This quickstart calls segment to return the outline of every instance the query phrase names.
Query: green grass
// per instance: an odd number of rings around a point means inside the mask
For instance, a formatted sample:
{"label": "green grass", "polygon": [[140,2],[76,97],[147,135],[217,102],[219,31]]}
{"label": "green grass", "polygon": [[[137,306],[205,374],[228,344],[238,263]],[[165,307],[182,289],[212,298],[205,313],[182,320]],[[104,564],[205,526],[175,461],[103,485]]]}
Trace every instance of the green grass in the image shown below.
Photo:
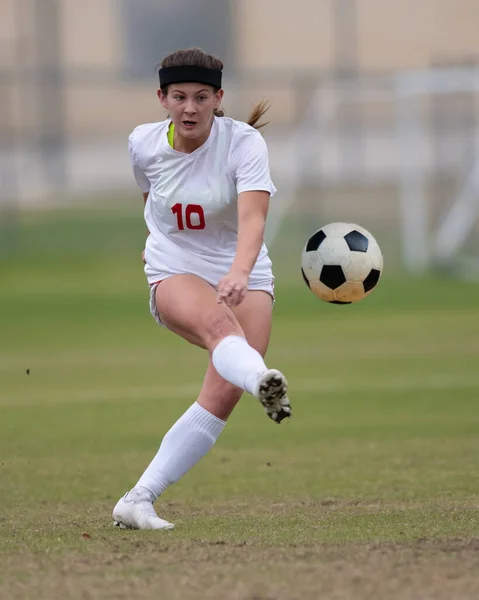
{"label": "green grass", "polygon": [[[23,218],[14,250],[0,262],[0,552],[0,587],[9,598],[102,598],[151,597],[160,588],[167,598],[233,598],[265,600],[293,598],[476,598],[478,594],[479,412],[479,286],[435,278],[413,279],[387,272],[376,291],[366,301],[346,308],[323,304],[306,289],[292,261],[283,260],[284,248],[271,247],[278,277],[273,336],[267,362],[285,371],[290,381],[294,420],[278,427],[266,418],[252,397],[244,397],[211,454],[166,493],[158,509],[177,524],[173,533],[121,532],[111,528],[111,507],[143,470],[169,427],[194,400],[206,365],[206,354],[156,326],[148,311],[148,292],[139,260],[144,228],[140,215],[99,211],[28,215]],[[293,257],[301,247],[301,238],[290,240]]]}

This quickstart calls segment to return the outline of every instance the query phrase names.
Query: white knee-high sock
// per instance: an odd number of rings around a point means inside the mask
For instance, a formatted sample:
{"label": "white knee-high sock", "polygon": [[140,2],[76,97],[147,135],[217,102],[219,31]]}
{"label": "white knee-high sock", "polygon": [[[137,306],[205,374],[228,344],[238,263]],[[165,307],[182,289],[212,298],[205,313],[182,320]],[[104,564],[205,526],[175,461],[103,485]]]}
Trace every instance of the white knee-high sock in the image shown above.
{"label": "white knee-high sock", "polygon": [[248,343],[244,337],[236,336],[227,336],[219,342],[212,352],[212,362],[219,375],[231,383],[252,394],[256,383],[260,374],[267,370],[267,368],[261,355],[253,348]]}
{"label": "white knee-high sock", "polygon": [[134,488],[145,488],[153,494],[155,499],[171,484],[177,481],[199,461],[212,447],[221,433],[226,423],[212,414],[195,402],[180,418],[166,434],[157,453]]}

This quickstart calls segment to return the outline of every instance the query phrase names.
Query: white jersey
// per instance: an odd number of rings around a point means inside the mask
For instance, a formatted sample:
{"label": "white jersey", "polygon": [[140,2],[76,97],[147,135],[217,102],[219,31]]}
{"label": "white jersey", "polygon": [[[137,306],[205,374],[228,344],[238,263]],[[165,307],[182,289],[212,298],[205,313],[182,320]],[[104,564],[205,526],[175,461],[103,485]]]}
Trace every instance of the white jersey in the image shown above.
{"label": "white jersey", "polygon": [[[237,205],[238,195],[245,191],[266,191],[273,195],[276,191],[270,176],[266,143],[260,133],[245,123],[224,117],[215,117],[209,137],[203,145],[190,154],[178,152],[169,145],[167,135],[171,120],[143,125],[136,128],[129,137],[129,151],[136,180],[142,192],[149,192],[144,214],[149,232],[145,250],[145,272],[150,285],[175,274],[197,274],[215,287],[231,267],[236,251],[238,227]],[[249,289],[260,289],[264,283],[271,287],[273,278],[267,248],[263,243],[249,280]]]}

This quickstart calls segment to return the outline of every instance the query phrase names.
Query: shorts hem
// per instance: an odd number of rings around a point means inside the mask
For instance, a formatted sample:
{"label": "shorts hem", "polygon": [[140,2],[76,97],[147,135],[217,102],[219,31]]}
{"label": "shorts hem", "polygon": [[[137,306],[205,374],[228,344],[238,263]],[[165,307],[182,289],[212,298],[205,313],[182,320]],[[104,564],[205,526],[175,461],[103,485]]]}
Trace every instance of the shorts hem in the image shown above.
{"label": "shorts hem", "polygon": [[[156,289],[160,283],[172,275],[168,275],[159,280],[150,284],[150,292],[149,303],[150,313],[158,325],[166,328],[166,325],[162,321],[156,305]],[[274,283],[274,278],[272,278],[268,284],[259,284],[248,287],[248,291],[262,291],[269,294],[272,299],[273,305],[275,304]]]}

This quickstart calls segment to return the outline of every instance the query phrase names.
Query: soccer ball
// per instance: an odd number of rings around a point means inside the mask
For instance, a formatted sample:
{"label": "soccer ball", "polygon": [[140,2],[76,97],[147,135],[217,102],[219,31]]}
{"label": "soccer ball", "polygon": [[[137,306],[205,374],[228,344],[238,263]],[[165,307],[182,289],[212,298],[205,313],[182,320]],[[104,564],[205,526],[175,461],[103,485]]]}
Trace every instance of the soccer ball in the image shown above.
{"label": "soccer ball", "polygon": [[308,240],[304,248],[301,259],[301,269],[304,280],[313,293],[324,301],[336,304],[349,304],[360,300],[372,292],[379,281],[383,267],[383,259],[381,250],[375,238],[365,229],[358,225],[349,223],[331,223],[316,231]]}

